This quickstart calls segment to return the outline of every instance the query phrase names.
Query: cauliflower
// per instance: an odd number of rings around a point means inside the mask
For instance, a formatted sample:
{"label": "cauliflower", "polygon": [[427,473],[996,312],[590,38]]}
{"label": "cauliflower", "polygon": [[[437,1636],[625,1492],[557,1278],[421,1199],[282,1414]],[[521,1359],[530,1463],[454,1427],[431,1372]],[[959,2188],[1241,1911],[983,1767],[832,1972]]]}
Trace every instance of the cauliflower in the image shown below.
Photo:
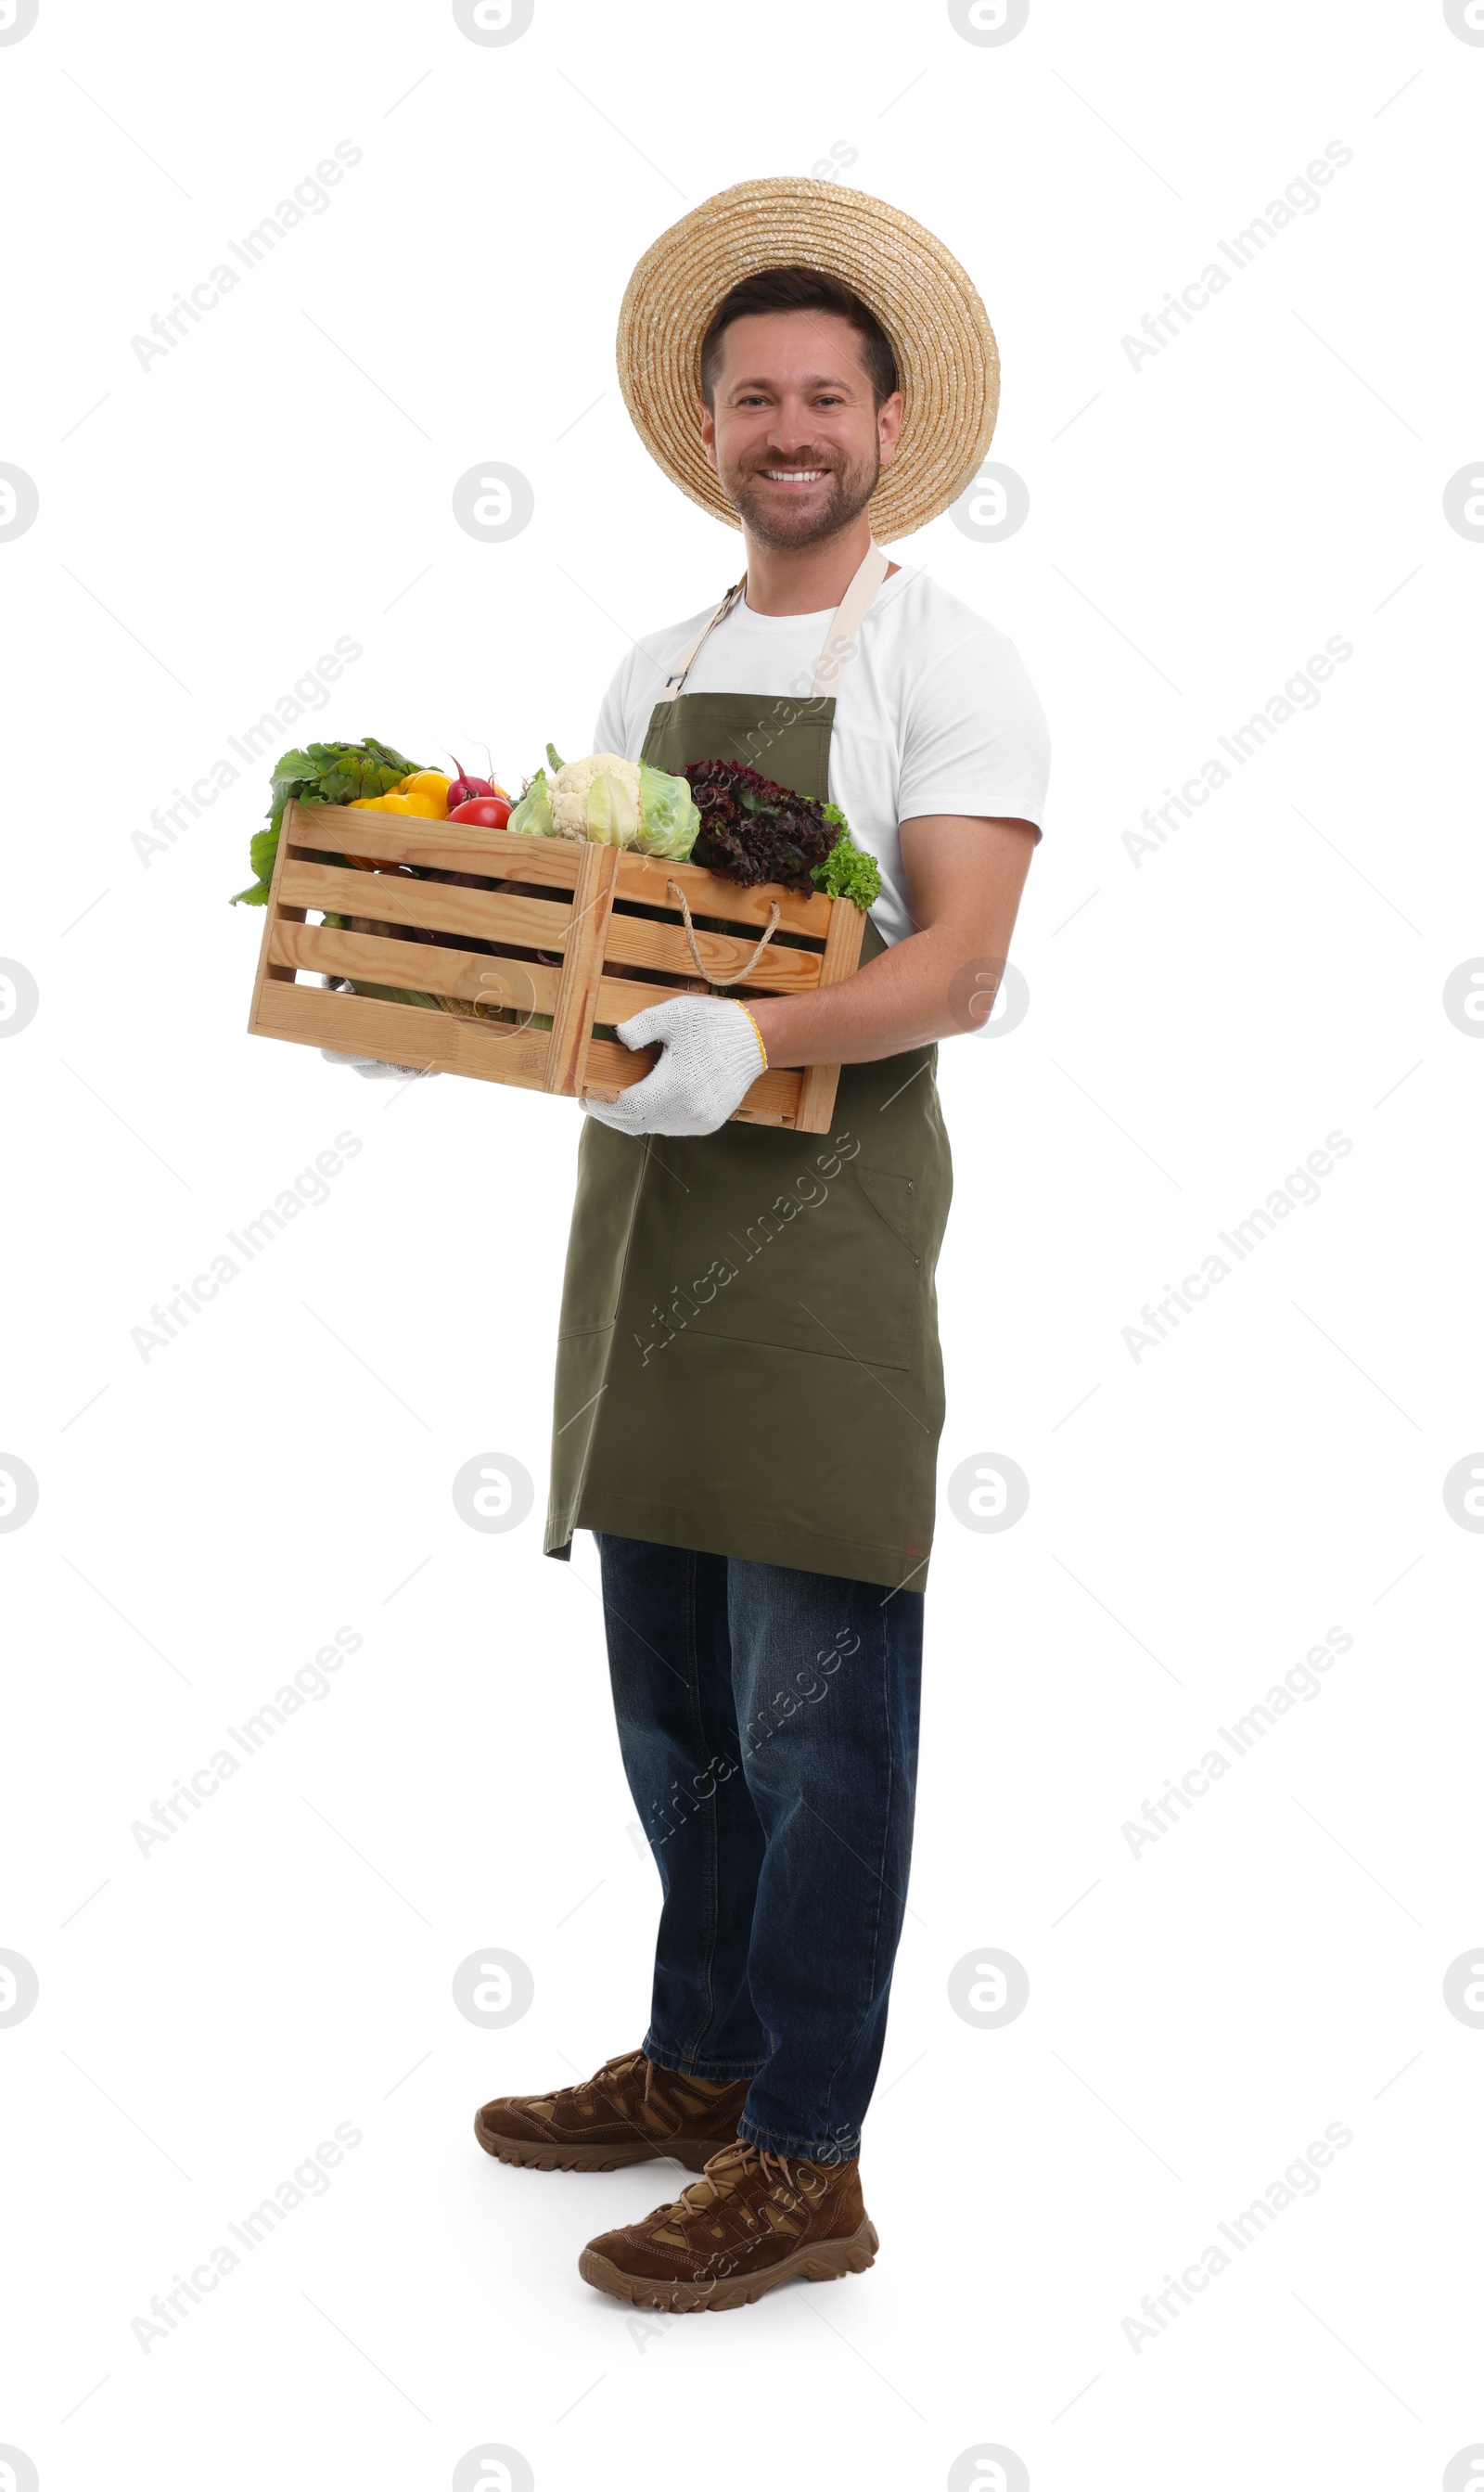
{"label": "cauliflower", "polygon": [[600,753],[564,764],[550,783],[550,803],[555,835],[626,846],[635,845],[640,825],[640,788],[638,765],[610,753]]}
{"label": "cauliflower", "polygon": [[547,750],[549,772],[538,770],[511,814],[508,829],[519,834],[579,840],[624,847],[678,861],[688,859],[701,820],[685,776],[663,773],[642,760],[637,764],[611,753],[599,753],[566,764],[549,743]]}

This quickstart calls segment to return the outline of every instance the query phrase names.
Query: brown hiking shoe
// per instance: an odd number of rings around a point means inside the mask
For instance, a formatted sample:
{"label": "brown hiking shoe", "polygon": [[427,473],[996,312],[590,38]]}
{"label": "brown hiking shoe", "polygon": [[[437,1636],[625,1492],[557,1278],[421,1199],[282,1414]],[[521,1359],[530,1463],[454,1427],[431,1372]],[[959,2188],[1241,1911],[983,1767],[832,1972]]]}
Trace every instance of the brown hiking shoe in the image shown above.
{"label": "brown hiking shoe", "polygon": [[729,2308],[756,2301],[761,2294],[793,2277],[822,2281],[862,2270],[874,2262],[878,2236],[864,2210],[857,2160],[830,2164],[763,2152],[739,2139],[713,2157],[699,2181],[637,2224],[600,2236],[581,2252],[579,2270],[589,2283],[631,2303],[675,2311]]}
{"label": "brown hiking shoe", "polygon": [[504,2162],[546,2169],[608,2171],[648,2159],[670,2156],[697,2173],[725,2146],[734,2141],[750,2080],[724,2083],[677,2075],[654,2064],[637,2049],[610,2059],[591,2079],[543,2095],[495,2098],[479,2110],[473,2126],[481,2147]]}

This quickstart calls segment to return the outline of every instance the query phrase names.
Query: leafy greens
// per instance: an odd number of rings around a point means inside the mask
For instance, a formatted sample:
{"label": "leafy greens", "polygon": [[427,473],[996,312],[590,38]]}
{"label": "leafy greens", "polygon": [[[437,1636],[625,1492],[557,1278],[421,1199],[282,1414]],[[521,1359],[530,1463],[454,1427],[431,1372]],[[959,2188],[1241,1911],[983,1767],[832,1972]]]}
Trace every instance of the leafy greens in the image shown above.
{"label": "leafy greens", "polygon": [[347,804],[358,798],[384,795],[421,766],[388,746],[369,737],[360,743],[337,744],[312,743],[284,754],[275,766],[271,786],[271,806],[267,827],[252,835],[249,861],[256,880],[232,898],[232,905],[266,905],[284,807],[290,799],[312,803]]}

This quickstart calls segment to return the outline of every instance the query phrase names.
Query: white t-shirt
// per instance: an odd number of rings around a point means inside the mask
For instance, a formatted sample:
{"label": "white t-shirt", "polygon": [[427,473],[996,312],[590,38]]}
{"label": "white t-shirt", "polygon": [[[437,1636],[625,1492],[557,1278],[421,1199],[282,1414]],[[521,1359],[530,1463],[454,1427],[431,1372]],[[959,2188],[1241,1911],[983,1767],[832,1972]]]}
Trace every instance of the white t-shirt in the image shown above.
{"label": "white t-shirt", "polygon": [[[882,892],[870,914],[888,944],[912,932],[900,848],[900,821],[929,813],[1018,818],[1042,826],[1050,766],[1049,733],[1044,711],[1013,641],[919,571],[904,566],[879,587],[862,622],[853,653],[838,681],[830,757],[830,798],[842,808],[857,844],[874,853],[882,869]],[[708,637],[683,689],[687,692],[741,692],[806,697],[831,624],[832,611],[781,617],[756,612],[742,601]],[[637,643],[609,685],[595,730],[594,749],[638,759],[659,690],[703,620],[702,612]]]}

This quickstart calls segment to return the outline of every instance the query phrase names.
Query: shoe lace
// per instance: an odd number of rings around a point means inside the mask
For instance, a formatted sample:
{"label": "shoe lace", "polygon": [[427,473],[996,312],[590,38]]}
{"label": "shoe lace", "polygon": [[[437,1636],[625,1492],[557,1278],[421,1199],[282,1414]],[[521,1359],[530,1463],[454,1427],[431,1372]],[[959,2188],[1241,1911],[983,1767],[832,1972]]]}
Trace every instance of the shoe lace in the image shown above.
{"label": "shoe lace", "polygon": [[739,2139],[709,2159],[700,2178],[687,2186],[676,2200],[657,2210],[658,2217],[683,2221],[701,2214],[718,2202],[733,2195],[742,2183],[756,2175],[776,2185],[780,2181],[798,2199],[807,2201],[807,2194],[786,2157]]}
{"label": "shoe lace", "polygon": [[644,2060],[642,2051],[636,2049],[613,2056],[592,2077],[556,2090],[550,2098],[558,2104],[599,2091],[608,2093],[621,2110],[626,2110],[625,2096],[631,2082],[638,2076],[641,2087]]}

